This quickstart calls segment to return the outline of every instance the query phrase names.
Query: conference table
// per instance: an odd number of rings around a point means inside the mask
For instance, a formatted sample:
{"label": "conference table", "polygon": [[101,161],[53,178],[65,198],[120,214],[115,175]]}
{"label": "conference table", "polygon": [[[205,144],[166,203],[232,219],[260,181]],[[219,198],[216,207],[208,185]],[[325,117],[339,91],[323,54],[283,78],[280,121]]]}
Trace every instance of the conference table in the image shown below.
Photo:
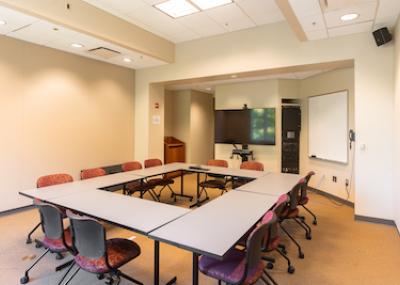
{"label": "conference table", "polygon": [[[154,241],[154,284],[159,285],[160,281],[160,252],[159,243],[164,242],[192,252],[193,260],[192,284],[198,285],[198,261],[199,255],[206,255],[222,260],[226,254],[238,241],[275,203],[279,195],[290,191],[295,184],[301,179],[301,175],[283,174],[207,166],[195,166],[183,163],[172,163],[161,166],[119,173],[58,185],[21,191],[19,193],[24,196],[73,210],[74,211],[141,234],[146,236]],[[181,172],[181,188],[183,192],[183,176],[187,173],[197,173],[197,183],[201,174],[208,173],[248,179],[252,181],[209,202],[192,210],[181,207],[100,190],[111,186],[120,185],[133,181],[143,180],[147,178],[173,172]],[[174,277],[165,284],[173,284],[178,280]],[[197,202],[199,199],[198,194],[199,190],[197,185]]]}

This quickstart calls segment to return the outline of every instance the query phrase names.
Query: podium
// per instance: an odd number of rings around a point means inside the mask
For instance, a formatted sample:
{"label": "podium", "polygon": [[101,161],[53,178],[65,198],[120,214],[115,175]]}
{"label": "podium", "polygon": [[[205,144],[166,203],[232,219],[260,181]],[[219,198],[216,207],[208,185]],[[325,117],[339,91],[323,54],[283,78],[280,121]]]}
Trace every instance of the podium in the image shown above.
{"label": "podium", "polygon": [[181,162],[185,162],[185,143],[173,137],[165,137],[164,140],[164,163]]}

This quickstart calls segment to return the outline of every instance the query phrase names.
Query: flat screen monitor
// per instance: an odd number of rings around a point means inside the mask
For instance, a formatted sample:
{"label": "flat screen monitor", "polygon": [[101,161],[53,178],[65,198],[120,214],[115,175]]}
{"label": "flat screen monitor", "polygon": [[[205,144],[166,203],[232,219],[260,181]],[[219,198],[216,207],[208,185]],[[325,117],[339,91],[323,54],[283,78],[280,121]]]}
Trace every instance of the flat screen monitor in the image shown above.
{"label": "flat screen monitor", "polygon": [[215,143],[232,144],[243,144],[266,145],[275,145],[275,108],[261,108],[259,109],[222,110],[215,111]]}

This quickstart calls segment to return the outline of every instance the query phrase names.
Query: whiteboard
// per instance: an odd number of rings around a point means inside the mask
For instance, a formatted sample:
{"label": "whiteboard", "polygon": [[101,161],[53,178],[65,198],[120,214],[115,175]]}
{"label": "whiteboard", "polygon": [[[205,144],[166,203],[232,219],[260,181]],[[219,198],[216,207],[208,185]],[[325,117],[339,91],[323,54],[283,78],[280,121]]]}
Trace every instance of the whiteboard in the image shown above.
{"label": "whiteboard", "polygon": [[310,97],[308,99],[308,145],[309,157],[314,158],[328,160],[343,163],[348,163],[348,91],[342,91],[334,93]]}

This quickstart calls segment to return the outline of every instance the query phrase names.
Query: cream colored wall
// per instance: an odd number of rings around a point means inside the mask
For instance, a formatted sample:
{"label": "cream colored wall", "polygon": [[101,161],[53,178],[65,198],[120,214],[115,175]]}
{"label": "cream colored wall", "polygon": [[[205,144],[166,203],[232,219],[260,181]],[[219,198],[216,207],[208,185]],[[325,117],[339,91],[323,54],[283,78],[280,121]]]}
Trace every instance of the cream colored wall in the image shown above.
{"label": "cream colored wall", "polygon": [[394,38],[395,40],[395,101],[394,108],[395,120],[394,129],[395,139],[394,168],[394,200],[395,218],[397,226],[400,232],[400,176],[400,21],[397,22]]}
{"label": "cream colored wall", "polygon": [[[301,167],[301,172],[304,174],[312,170],[316,172],[315,176],[310,182],[310,186],[317,188],[344,199],[350,198],[350,201],[354,201],[354,186],[348,197],[345,185],[346,179],[351,179],[352,159],[354,156],[354,147],[351,151],[349,148],[349,164],[345,164],[337,163],[315,159],[309,159],[308,154],[308,97],[312,96],[325,94],[343,90],[348,90],[349,94],[349,129],[354,129],[354,68],[348,68],[329,72],[306,79],[299,82],[299,93],[302,100],[302,121],[300,161]],[[337,176],[337,181],[335,184],[332,180],[332,176]]]}
{"label": "cream colored wall", "polygon": [[[266,146],[262,145],[250,145],[249,148],[254,151],[255,159],[263,163],[266,170],[273,171],[280,171],[280,156],[281,132],[279,127],[281,123],[280,120],[281,119],[279,105],[280,100],[279,95],[278,80],[264,80],[260,81],[256,81],[222,85],[216,86],[215,91],[215,110],[232,109],[242,109],[245,103],[250,108],[276,108],[276,145],[270,145]],[[215,144],[215,158],[228,160],[230,167],[239,167],[242,161],[236,157],[232,159],[230,159],[233,146],[229,144]]]}
{"label": "cream colored wall", "polygon": [[[149,83],[222,74],[228,74],[247,71],[352,59],[355,66],[355,123],[357,134],[355,161],[355,186],[357,190],[355,196],[355,214],[386,219],[394,219],[393,204],[393,130],[394,80],[394,52],[393,43],[377,48],[371,33],[362,33],[322,40],[306,42],[299,42],[286,23],[282,22],[230,33],[219,36],[182,43],[176,46],[176,61],[171,65],[137,71],[136,76],[135,95],[136,100],[135,119],[135,133],[146,137],[140,140],[138,135],[135,136],[135,157],[140,159],[148,155],[150,135],[149,126],[139,123],[140,118],[147,117],[149,112]],[[365,150],[360,149],[362,144],[366,146]],[[374,119],[370,120],[373,113]]]}
{"label": "cream colored wall", "polygon": [[190,163],[205,164],[208,160],[213,158],[214,154],[214,116],[213,95],[197,91],[192,90],[191,93],[190,120],[190,150],[191,148]]}
{"label": "cream colored wall", "polygon": [[[149,101],[152,111],[148,119],[148,123],[150,127],[150,132],[153,138],[150,142],[149,150],[149,156],[145,159],[150,158],[160,158],[163,162],[164,156],[164,108],[164,88],[162,84],[151,84],[150,89],[150,95]],[[145,120],[141,120],[142,123],[145,124]]]}
{"label": "cream colored wall", "polygon": [[0,142],[0,166],[1,194],[0,211],[6,210],[30,204],[31,200],[23,198],[17,194],[19,190],[35,187],[38,176],[60,172],[70,173],[78,180],[80,170],[84,168],[100,166],[123,162],[133,158],[134,116],[134,71],[91,60],[5,37],[0,35],[0,127],[2,134]]}
{"label": "cream colored wall", "polygon": [[173,104],[172,99],[173,101],[172,95],[173,97],[173,91],[165,90],[164,105],[164,136],[173,136]]}

